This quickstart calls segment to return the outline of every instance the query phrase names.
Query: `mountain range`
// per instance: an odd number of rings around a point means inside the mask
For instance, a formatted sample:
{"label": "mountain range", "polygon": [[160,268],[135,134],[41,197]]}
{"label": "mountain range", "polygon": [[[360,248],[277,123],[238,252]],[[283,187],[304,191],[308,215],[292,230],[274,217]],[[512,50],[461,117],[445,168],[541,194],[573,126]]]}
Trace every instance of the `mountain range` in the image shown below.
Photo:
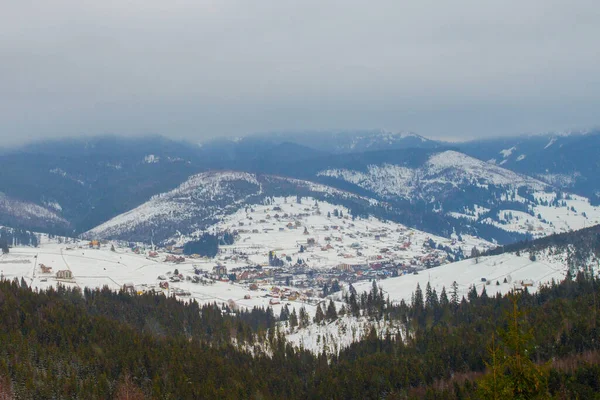
{"label": "mountain range", "polygon": [[0,151],[0,212],[0,225],[71,235],[85,233],[127,240],[166,240],[176,232],[205,228],[221,216],[248,204],[264,202],[269,196],[294,195],[327,198],[328,202],[343,204],[357,215],[370,214],[439,235],[468,234],[503,243],[575,229],[595,223],[600,211],[595,207],[600,201],[600,179],[597,175],[600,131],[563,135],[551,134],[450,143],[427,139],[412,133],[393,133],[382,131],[359,131],[355,132],[323,132],[269,133],[234,139],[219,139],[198,144],[175,141],[158,136],[127,138],[113,136],[40,142]]}

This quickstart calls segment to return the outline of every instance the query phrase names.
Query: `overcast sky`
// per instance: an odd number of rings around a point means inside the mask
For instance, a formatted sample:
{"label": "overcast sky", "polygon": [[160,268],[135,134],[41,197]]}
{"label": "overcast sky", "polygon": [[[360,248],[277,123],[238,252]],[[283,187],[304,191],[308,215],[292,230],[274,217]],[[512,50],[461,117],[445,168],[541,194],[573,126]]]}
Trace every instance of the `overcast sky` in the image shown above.
{"label": "overcast sky", "polygon": [[234,136],[263,131],[380,128],[396,131],[413,131],[429,137],[451,139],[585,128],[600,125],[600,0],[482,0],[465,1],[415,0],[365,1],[343,0],[40,0],[0,0],[0,138],[5,144],[34,139],[73,135],[160,133],[170,137],[197,140],[217,136]]}

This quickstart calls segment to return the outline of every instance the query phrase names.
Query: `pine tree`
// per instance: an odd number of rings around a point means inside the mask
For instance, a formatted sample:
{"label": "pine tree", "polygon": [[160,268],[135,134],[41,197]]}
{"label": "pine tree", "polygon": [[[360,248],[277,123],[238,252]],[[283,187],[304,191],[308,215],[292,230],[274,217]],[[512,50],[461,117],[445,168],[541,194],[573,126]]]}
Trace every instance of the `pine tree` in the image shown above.
{"label": "pine tree", "polygon": [[288,307],[287,304],[283,307],[282,308],[280,314],[280,321],[286,321],[288,320],[290,316],[290,312]]}
{"label": "pine tree", "polygon": [[445,286],[442,287],[442,293],[441,291],[439,302],[441,307],[444,308],[448,306],[449,302],[449,300],[446,291]]}
{"label": "pine tree", "polygon": [[325,316],[320,304],[317,305],[316,313],[314,318],[314,322],[318,324],[322,322],[325,318]]}
{"label": "pine tree", "polygon": [[309,315],[304,306],[303,305],[300,309],[299,314],[299,324],[300,328],[303,328],[307,327],[310,323],[310,319]]}
{"label": "pine tree", "polygon": [[332,299],[330,299],[327,309],[326,314],[326,319],[330,321],[333,321],[337,319],[337,311],[334,303]]}
{"label": "pine tree", "polygon": [[538,398],[547,395],[547,385],[548,371],[546,366],[539,366],[531,360],[529,355],[532,351],[533,334],[531,330],[524,329],[523,316],[523,312],[518,309],[518,296],[513,294],[511,301],[513,305],[507,331],[502,332],[502,337],[505,347],[506,356],[504,365],[507,371],[509,382],[509,387],[515,398]]}
{"label": "pine tree", "polygon": [[424,303],[423,294],[419,284],[417,282],[417,286],[416,289],[414,293],[413,307],[417,310],[419,310],[423,309],[424,305]]}
{"label": "pine tree", "polygon": [[336,280],[334,281],[333,282],[331,288],[330,293],[335,293],[340,291],[341,289],[339,282]]}
{"label": "pine tree", "polygon": [[472,285],[467,295],[469,302],[472,302],[478,299],[478,294],[475,285]]}
{"label": "pine tree", "polygon": [[296,309],[294,308],[291,313],[289,317],[289,324],[292,329],[298,326],[298,317],[296,313]]}
{"label": "pine tree", "polygon": [[427,308],[433,308],[438,304],[438,300],[437,295],[433,289],[432,291],[432,288],[429,281],[428,281],[426,286],[425,303]]}
{"label": "pine tree", "polygon": [[488,299],[488,295],[487,294],[485,285],[484,285],[481,293],[480,298],[482,301],[486,301]]}
{"label": "pine tree", "polygon": [[459,302],[458,289],[458,285],[456,281],[453,281],[451,288],[452,288],[451,297],[450,301],[453,306],[458,306]]}
{"label": "pine tree", "polygon": [[479,397],[486,399],[540,399],[549,397],[548,388],[548,365],[538,365],[529,358],[533,348],[533,335],[531,330],[524,329],[523,312],[518,310],[518,295],[511,294],[512,312],[507,315],[508,323],[508,330],[500,332],[503,343],[503,348],[498,347],[495,342],[495,335],[492,335],[492,342],[488,350],[491,362],[486,362],[489,373],[479,381]]}
{"label": "pine tree", "polygon": [[504,374],[504,363],[505,355],[501,348],[497,345],[495,334],[492,332],[492,340],[488,348],[489,361],[484,361],[488,371],[488,374],[478,381],[478,393],[479,398],[484,399],[496,400],[509,399],[514,397],[510,391],[507,378]]}
{"label": "pine tree", "polygon": [[[358,317],[360,316],[360,306],[358,302],[356,290],[348,290],[350,291],[349,302],[350,312],[351,312],[353,316]],[[350,288],[353,289],[352,285],[350,285]]]}

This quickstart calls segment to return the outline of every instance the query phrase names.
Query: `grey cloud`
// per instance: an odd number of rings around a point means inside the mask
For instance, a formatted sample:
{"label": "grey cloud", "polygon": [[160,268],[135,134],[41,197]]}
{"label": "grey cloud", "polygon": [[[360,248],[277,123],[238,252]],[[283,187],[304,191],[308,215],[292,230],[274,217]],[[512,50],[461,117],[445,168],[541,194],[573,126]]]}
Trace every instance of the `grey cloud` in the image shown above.
{"label": "grey cloud", "polygon": [[566,129],[597,125],[600,106],[600,52],[596,51],[600,30],[600,4],[596,1],[513,0],[501,1],[389,1],[195,0],[23,1],[4,1],[0,15],[0,138],[6,143],[65,135],[160,133],[172,137],[197,139],[272,130],[383,128],[391,130],[411,130],[427,136],[456,138]]}

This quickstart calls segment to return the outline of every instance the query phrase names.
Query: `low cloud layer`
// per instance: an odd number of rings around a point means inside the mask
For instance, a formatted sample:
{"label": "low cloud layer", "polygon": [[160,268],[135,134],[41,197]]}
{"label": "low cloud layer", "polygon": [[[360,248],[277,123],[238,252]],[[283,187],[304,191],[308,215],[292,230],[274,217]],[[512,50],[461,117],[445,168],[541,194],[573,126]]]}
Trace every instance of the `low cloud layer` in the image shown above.
{"label": "low cloud layer", "polygon": [[25,1],[4,2],[0,16],[0,140],[5,144],[58,136],[159,133],[170,137],[197,140],[209,137],[242,135],[256,131],[379,128],[414,131],[427,136],[451,139],[590,127],[600,125],[600,54],[597,43],[600,36],[600,3],[594,0],[468,1],[445,2],[426,0],[415,1],[217,0],[94,0]]}

